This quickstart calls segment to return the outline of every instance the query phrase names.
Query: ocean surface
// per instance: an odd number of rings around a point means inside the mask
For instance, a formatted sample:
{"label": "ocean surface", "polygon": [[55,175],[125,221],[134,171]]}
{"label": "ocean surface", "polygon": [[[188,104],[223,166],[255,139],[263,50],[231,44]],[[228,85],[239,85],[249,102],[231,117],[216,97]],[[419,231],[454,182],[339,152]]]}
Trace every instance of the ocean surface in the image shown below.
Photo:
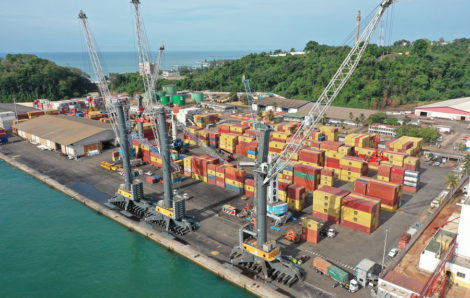
{"label": "ocean surface", "polygon": [[250,297],[249,293],[223,280],[153,242],[97,213],[87,207],[12,166],[0,161],[0,297]]}
{"label": "ocean surface", "polygon": [[[227,60],[238,59],[250,53],[247,51],[165,51],[162,56],[161,63],[161,70],[177,69],[178,66],[198,66],[205,62],[215,60]],[[105,74],[114,73],[138,72],[138,56],[137,52],[104,52],[99,54],[100,60]],[[70,66],[78,68],[87,73],[93,78],[94,77],[92,65],[87,51],[83,52],[63,52],[49,53],[45,52],[29,53],[52,61],[61,66]],[[156,52],[151,57],[151,61],[156,61]],[[0,57],[4,57],[7,53],[0,53]]]}

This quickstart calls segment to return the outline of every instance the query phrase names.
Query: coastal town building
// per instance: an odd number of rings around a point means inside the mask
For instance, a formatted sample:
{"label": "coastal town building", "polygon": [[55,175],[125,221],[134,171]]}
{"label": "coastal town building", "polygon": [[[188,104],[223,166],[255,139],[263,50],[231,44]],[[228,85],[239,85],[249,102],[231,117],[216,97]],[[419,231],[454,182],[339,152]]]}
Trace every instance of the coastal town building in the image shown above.
{"label": "coastal town building", "polygon": [[380,124],[377,123],[369,125],[369,127],[368,132],[385,136],[389,136],[394,137],[396,136],[396,131],[395,133],[396,126],[384,124]]}
{"label": "coastal town building", "polygon": [[470,121],[470,97],[463,97],[465,98],[460,98],[443,101],[422,106],[415,108],[415,115],[417,116],[433,118],[440,118],[452,120],[459,120]]}
{"label": "coastal town building", "polygon": [[19,136],[29,141],[43,145],[53,150],[61,152],[66,155],[74,157],[81,156],[93,150],[101,150],[107,145],[114,141],[115,136],[110,124],[105,123],[95,120],[79,117],[55,115],[46,115],[14,125]]}

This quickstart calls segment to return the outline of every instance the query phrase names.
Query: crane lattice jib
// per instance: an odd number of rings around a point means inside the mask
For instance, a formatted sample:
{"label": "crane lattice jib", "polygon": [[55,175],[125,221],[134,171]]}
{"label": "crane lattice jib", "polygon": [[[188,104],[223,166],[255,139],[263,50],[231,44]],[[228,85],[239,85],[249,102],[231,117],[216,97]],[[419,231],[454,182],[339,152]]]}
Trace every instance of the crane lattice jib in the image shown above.
{"label": "crane lattice jib", "polygon": [[147,102],[144,103],[144,114],[148,117],[151,122],[156,144],[158,148],[160,147],[159,140],[159,135],[157,129],[156,109],[161,108],[161,105],[157,105],[155,97],[155,87],[158,76],[160,61],[164,47],[161,46],[154,72],[152,70],[149,52],[148,41],[140,8],[140,0],[130,0],[133,7],[135,23],[136,38],[139,58],[139,71],[141,66],[142,68],[141,74],[143,81],[145,93],[147,96]]}
{"label": "crane lattice jib", "polygon": [[88,51],[97,81],[98,88],[101,95],[105,100],[105,107],[107,112],[109,116],[110,123],[117,140],[119,141],[119,136],[116,122],[115,118],[116,112],[111,98],[111,94],[109,90],[108,84],[106,79],[99,59],[94,42],[91,31],[89,27],[86,14],[82,10],[79,13],[79,19],[81,20],[87,45]]}
{"label": "crane lattice jib", "polygon": [[253,97],[250,86],[250,80],[245,78],[245,76],[243,76],[244,85],[247,99],[248,103],[250,107],[250,115],[252,123],[254,132],[255,130],[255,135],[257,142],[259,142],[259,138],[255,128],[256,127],[255,123],[255,119],[257,116],[254,111],[253,108],[253,104],[254,102]]}
{"label": "crane lattice jib", "polygon": [[[284,169],[298,152],[302,148],[302,144],[315,128],[319,121],[325,115],[326,111],[339,93],[356,68],[378,24],[384,13],[385,9],[391,5],[396,0],[383,0],[374,16],[362,33],[360,37],[351,50],[331,80],[309,112],[305,119],[279,157],[270,169],[264,183],[266,183]],[[310,120],[314,119],[310,124]]]}
{"label": "crane lattice jib", "polygon": [[[159,77],[160,65],[162,54],[163,54],[164,46],[162,45],[159,50],[159,53],[157,59],[157,63],[156,63],[154,71],[151,76],[150,88],[151,90],[146,94],[149,96],[149,92],[151,96],[152,96],[151,99],[148,97],[148,101],[144,109],[144,115],[152,115],[152,117],[149,117],[151,121],[152,125],[152,129],[155,136],[156,136],[155,139],[158,146],[159,146],[159,141],[158,137],[157,124],[156,118],[154,112],[154,107],[157,107],[157,104],[156,100],[154,100],[155,92],[155,88],[157,81]],[[161,105],[158,105],[159,106],[161,107]]]}

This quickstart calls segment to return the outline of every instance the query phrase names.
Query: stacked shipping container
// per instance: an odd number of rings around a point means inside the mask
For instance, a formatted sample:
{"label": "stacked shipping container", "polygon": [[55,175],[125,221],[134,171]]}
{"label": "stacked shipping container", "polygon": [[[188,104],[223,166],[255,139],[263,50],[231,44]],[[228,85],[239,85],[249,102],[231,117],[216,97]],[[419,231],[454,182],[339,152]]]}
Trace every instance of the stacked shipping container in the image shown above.
{"label": "stacked shipping container", "polygon": [[341,209],[341,225],[366,233],[371,234],[374,230],[378,228],[381,208],[380,200],[367,197],[354,193],[343,198]]}
{"label": "stacked shipping container", "polygon": [[317,218],[335,223],[339,223],[341,215],[341,203],[343,198],[349,194],[349,192],[341,189],[322,185],[319,189],[313,192],[312,215]]}

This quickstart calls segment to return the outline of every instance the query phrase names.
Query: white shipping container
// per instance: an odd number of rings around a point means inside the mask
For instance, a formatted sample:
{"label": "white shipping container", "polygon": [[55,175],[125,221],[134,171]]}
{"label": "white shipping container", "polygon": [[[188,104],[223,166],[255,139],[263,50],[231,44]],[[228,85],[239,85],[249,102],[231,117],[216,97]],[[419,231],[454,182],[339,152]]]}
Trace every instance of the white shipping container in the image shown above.
{"label": "white shipping container", "polygon": [[417,177],[419,176],[419,172],[415,171],[405,170],[405,174],[404,172],[405,177],[408,176],[413,177]]}
{"label": "white shipping container", "polygon": [[404,185],[416,188],[417,187],[417,183],[406,181],[404,181]]}
{"label": "white shipping container", "polygon": [[405,182],[412,182],[416,183],[418,182],[418,178],[413,177],[405,176],[404,179]]}

